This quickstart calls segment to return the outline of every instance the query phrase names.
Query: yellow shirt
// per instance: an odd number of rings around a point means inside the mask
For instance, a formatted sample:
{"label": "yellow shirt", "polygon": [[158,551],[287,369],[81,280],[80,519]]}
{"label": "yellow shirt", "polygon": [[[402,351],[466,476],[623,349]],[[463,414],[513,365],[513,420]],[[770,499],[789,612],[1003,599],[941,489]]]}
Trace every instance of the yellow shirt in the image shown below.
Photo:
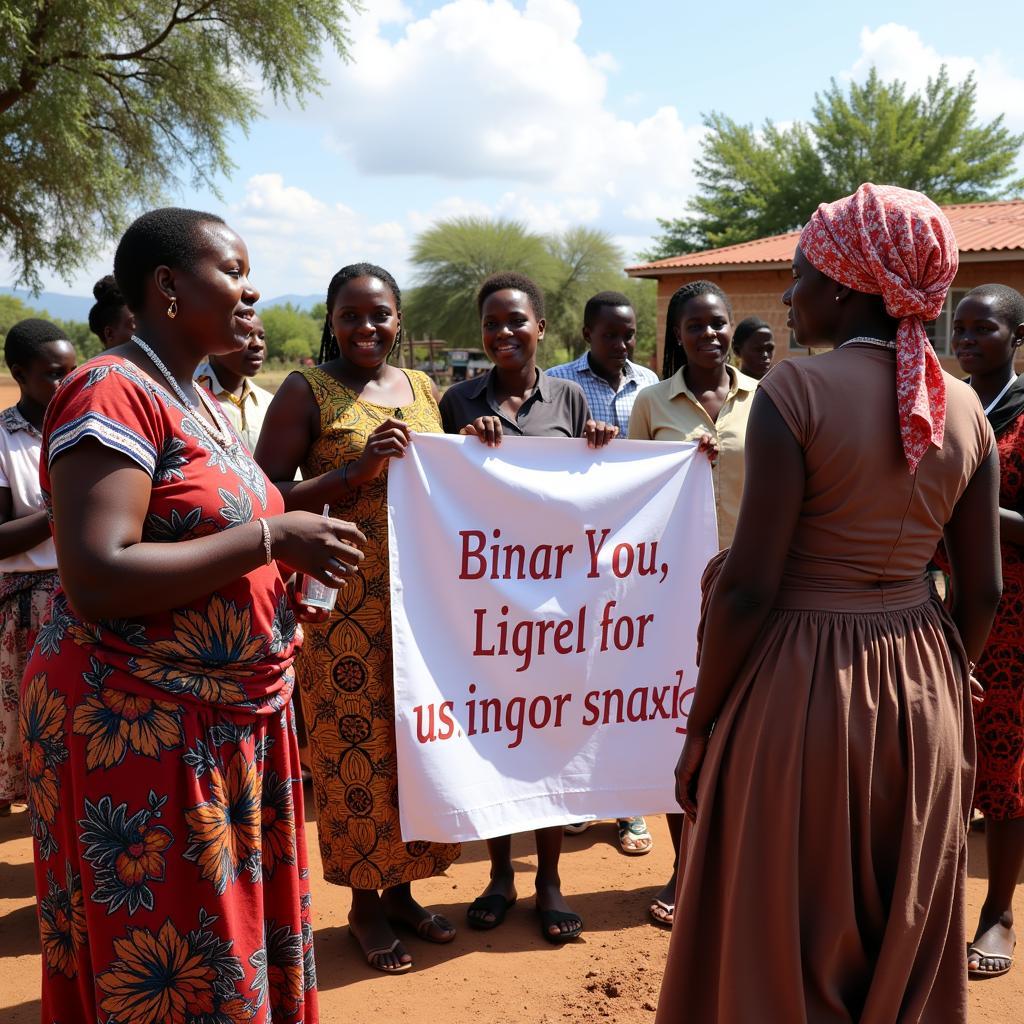
{"label": "yellow shirt", "polygon": [[713,477],[720,548],[730,547],[734,535],[744,481],[744,443],[747,424],[757,381],[728,366],[730,390],[716,421],[712,419],[685,383],[682,369],[669,379],[647,387],[637,394],[629,425],[629,438],[665,441],[695,441],[708,432],[717,439],[721,451],[713,471]]}

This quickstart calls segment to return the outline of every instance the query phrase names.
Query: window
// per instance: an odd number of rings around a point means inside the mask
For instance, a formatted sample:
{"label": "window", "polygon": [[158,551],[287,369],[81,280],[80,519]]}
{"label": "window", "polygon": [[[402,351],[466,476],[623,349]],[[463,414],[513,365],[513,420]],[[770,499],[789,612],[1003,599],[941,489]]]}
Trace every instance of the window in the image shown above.
{"label": "window", "polygon": [[968,289],[951,289],[947,295],[945,303],[939,317],[934,321],[925,324],[926,332],[937,354],[942,355],[952,355],[951,340],[953,312],[960,301],[967,293]]}

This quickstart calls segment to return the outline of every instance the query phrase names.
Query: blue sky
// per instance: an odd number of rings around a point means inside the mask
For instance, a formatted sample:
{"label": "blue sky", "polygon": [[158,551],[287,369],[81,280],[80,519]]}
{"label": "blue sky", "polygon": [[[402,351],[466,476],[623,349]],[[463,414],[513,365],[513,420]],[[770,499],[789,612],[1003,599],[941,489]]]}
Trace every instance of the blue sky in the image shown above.
{"label": "blue sky", "polygon": [[[319,293],[338,266],[362,258],[382,263],[409,283],[408,250],[418,231],[446,216],[472,214],[513,217],[545,231],[580,223],[610,231],[630,259],[657,230],[656,217],[678,215],[693,190],[692,161],[699,152],[701,112],[718,109],[741,121],[792,120],[807,117],[815,94],[833,77],[861,79],[872,65],[918,88],[945,61],[957,79],[974,70],[979,84],[979,113],[987,118],[1003,112],[1010,127],[1024,132],[1024,73],[1015,57],[1024,29],[1020,0],[986,0],[982,32],[966,18],[964,5],[941,2],[771,5],[746,1],[713,7],[680,1],[616,3],[599,0],[452,0],[447,3],[392,0],[366,0],[367,11],[352,24],[354,62],[346,65],[330,52],[322,60],[328,87],[303,110],[276,107],[265,97],[265,116],[248,136],[233,136],[234,175],[220,183],[223,198],[185,188],[171,199],[219,212],[248,242],[256,281],[267,299],[285,293]],[[87,295],[93,280],[108,267],[113,246],[69,283],[43,271],[46,290]],[[0,284],[11,282],[0,259]]]}

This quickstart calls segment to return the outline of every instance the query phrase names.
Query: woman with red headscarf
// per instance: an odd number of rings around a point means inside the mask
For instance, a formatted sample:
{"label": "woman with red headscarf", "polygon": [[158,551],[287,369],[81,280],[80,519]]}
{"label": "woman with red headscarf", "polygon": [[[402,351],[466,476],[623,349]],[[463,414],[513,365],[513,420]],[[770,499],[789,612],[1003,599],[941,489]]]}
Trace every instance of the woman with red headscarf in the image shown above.
{"label": "woman with red headscarf", "polygon": [[[865,184],[853,196],[819,207],[802,234],[785,303],[799,344],[835,347],[815,359],[784,360],[760,382],[747,433],[748,469],[733,547],[708,565],[699,677],[676,777],[679,802],[695,822],[680,890],[657,1022],[829,1022],[962,1021],[967,1018],[964,911],[965,829],[974,779],[969,667],[982,651],[1001,589],[997,515],[998,465],[991,429],[969,387],[942,372],[921,323],[937,316],[958,266],[955,238],[942,212],[921,193]],[[957,598],[947,614],[931,589],[926,566],[943,531],[950,554]]]}

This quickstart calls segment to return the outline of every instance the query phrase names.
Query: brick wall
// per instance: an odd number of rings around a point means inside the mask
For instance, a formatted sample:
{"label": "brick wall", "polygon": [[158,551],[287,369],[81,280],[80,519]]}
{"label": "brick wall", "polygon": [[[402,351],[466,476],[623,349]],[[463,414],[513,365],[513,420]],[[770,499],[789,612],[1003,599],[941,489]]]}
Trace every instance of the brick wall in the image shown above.
{"label": "brick wall", "polygon": [[[658,279],[658,336],[657,368],[660,372],[663,350],[667,306],[672,294],[682,285],[694,280],[705,279],[718,284],[730,297],[736,323],[749,316],[760,316],[772,326],[777,346],[776,358],[800,357],[807,355],[806,349],[789,349],[789,331],[786,325],[787,311],[780,298],[789,285],[791,274],[789,270],[757,269],[753,270],[694,273],[671,273]],[[971,261],[962,263],[952,289],[967,289],[991,282],[1003,283],[1024,292],[1024,259],[1012,260]],[[941,361],[949,373],[960,374],[955,358],[942,356]]]}

